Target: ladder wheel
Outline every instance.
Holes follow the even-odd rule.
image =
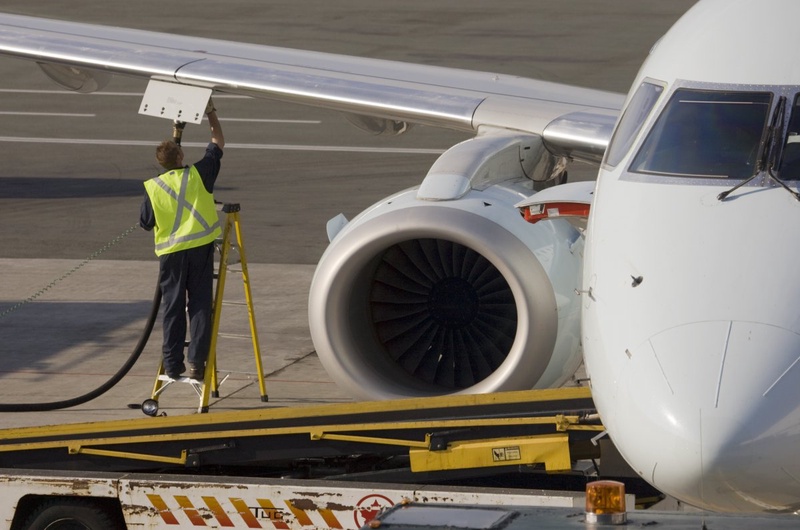
[[[153,417],[157,415],[159,407],[158,401],[151,399],[147,399],[142,402],[141,409],[144,414]]]

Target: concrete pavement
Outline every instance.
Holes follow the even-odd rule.
[[[0,343],[5,353],[0,371],[0,398],[3,403],[46,403],[70,399],[84,394],[102,385],[124,364],[138,342],[152,305],[158,262],[93,260],[52,286],[30,303],[0,304]],[[240,273],[232,272],[227,278],[218,349],[218,364],[221,377],[229,376],[220,389],[220,398],[211,398],[211,411],[350,401],[349,396],[332,382],[319,363],[308,334],[306,298],[314,266],[300,265],[248,264],[269,402],[261,402],[246,307],[236,303],[245,301]],[[129,407],[150,397],[161,351],[161,325],[159,319],[139,360],[121,382],[102,396],[82,405],[54,412],[0,413],[0,427],[25,426],[142,417],[142,412]],[[4,272],[4,297],[23,301],[82,263],[74,260],[1,260],[0,266]],[[199,400],[188,384],[174,384],[160,397],[160,411],[169,415],[195,413]]]

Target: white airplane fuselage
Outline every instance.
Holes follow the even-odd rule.
[[[711,0],[699,3],[657,44],[633,85],[632,95],[646,82],[653,105],[648,111],[635,96],[630,98],[628,132],[618,130],[601,169],[588,225],[584,267],[582,329],[585,360],[596,405],[610,436],[633,469],[657,488],[691,504],[718,511],[794,511],[800,508],[800,247],[792,229],[800,225],[800,200],[767,176],[776,147],[784,152],[784,168],[773,165],[773,172],[796,192],[800,176],[790,165],[799,116],[800,70],[794,56],[800,41],[795,25],[800,8],[792,1]],[[720,195],[753,174],[757,178],[721,199]],[[775,125],[775,148],[768,141],[769,125]],[[784,106],[783,120],[776,108]]]

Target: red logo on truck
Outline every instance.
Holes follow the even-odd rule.
[[[375,518],[382,509],[393,506],[394,502],[386,496],[375,494],[364,496],[357,504],[354,513],[354,520],[357,527],[361,527]]]

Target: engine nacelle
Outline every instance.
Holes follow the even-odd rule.
[[[579,318],[580,298],[576,295],[581,269],[583,236],[564,219],[531,224],[525,222],[514,205],[531,193],[525,177],[462,193],[457,200],[421,200],[417,188],[401,192],[372,206],[340,230],[324,254],[313,279],[309,300],[310,332],[322,364],[337,383],[363,399],[384,399],[462,393],[482,393],[558,386],[574,374],[581,361]]]

